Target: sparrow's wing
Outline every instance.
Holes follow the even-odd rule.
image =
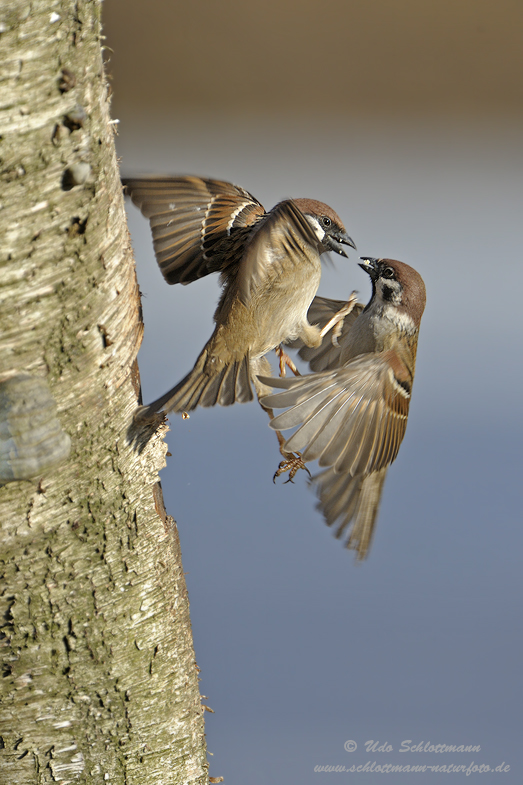
[[[295,378],[270,378],[270,387],[285,388],[285,392],[264,397],[261,403],[268,408],[291,407],[271,420],[270,426],[278,431],[297,426],[301,426],[286,442],[284,448],[287,452],[299,451],[305,461],[318,459],[320,466],[332,466],[337,473],[348,473],[353,476],[375,472],[386,467],[395,460],[406,429],[412,382],[412,375],[394,350],[378,354],[365,354],[355,358],[342,368]]]
[[[367,475],[358,475],[354,477],[347,473],[337,473],[331,468],[314,477],[312,483],[319,499],[317,507],[323,514],[326,522],[330,527],[336,525],[335,535],[338,539],[344,537],[352,521],[350,533],[346,541],[346,547],[356,550],[358,560],[363,559],[367,555],[371,542],[387,471],[387,467]]]
[[[172,177],[122,178],[122,182],[133,202],[150,221],[156,258],[166,281],[170,284],[180,283],[188,284],[212,272],[222,272],[231,260],[231,252],[227,253],[224,244],[236,230],[251,225],[265,213],[264,208],[252,195],[242,188],[226,182],[190,176]],[[241,253],[235,255],[233,261],[241,259]]]
[[[301,344],[299,356],[308,363],[311,370],[316,371],[332,370],[340,366],[340,358],[343,354],[343,350],[349,343],[348,333],[354,322],[364,309],[365,305],[357,302],[350,313],[344,319],[340,334],[337,339],[338,345],[333,344],[331,331],[324,336],[322,343],[319,347],[305,347],[302,342],[295,341],[291,346],[296,347]],[[310,324],[314,324],[322,328],[328,323],[330,319],[346,305],[346,301],[332,299],[316,296],[310,306],[307,317]]]
[[[290,273],[291,265],[299,266],[303,264],[305,258],[319,257],[317,248],[318,240],[311,226],[303,214],[292,200],[286,200],[276,205],[262,222],[254,229],[243,256],[238,275],[239,294],[242,302],[248,305],[254,293],[264,289],[268,283],[280,277],[284,266]]]

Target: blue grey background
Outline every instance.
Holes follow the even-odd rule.
[[[320,293],[341,299],[356,288],[364,301],[370,296],[369,280],[356,264],[359,255],[388,256],[412,264],[427,282],[427,307],[421,328],[416,379],[406,439],[388,477],[370,559],[359,566],[324,525],[302,472],[293,485],[271,482],[280,458],[275,437],[257,404],[194,411],[189,420],[171,416],[168,465],[161,475],[167,509],[177,519],[189,591],[194,638],[204,700],[216,713],[205,715],[211,776],[224,776],[228,785],[281,782],[320,783],[330,781],[383,782],[383,775],[315,772],[315,766],[365,764],[509,764],[510,772],[483,774],[481,782],[521,783],[523,768],[521,745],[522,444],[522,245],[523,115],[478,107],[476,114],[442,111],[406,115],[393,111],[318,116],[317,112],[276,110],[212,112],[193,106],[176,113],[173,107],[140,108],[117,103],[115,114],[121,121],[117,143],[123,174],[191,173],[230,180],[248,189],[269,209],[281,198],[307,196],[326,201],[340,214],[359,251],[325,268]],[[145,403],[165,392],[189,370],[212,330],[212,316],[219,292],[215,276],[186,287],[166,286],[155,263],[148,222],[129,204],[129,220],[143,298],[145,336],[139,359]],[[401,742],[481,746],[476,753],[399,753]],[[437,781],[436,773],[388,775],[387,783]],[[391,743],[393,753],[366,752],[367,740]],[[344,751],[347,739],[358,743],[355,752]]]

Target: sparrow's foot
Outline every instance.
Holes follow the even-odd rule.
[[[286,366],[289,367],[296,377],[301,375],[293,361],[290,357],[284,350],[281,344],[275,351],[279,358],[280,377],[285,377],[286,373]]]
[[[280,462],[279,466],[273,476],[273,482],[275,483],[277,477],[286,472],[289,472],[289,476],[285,483],[292,482],[295,476],[300,469],[304,469],[308,474],[310,478],[312,477],[310,472],[299,452],[293,453],[285,449],[286,440],[280,431],[275,431],[279,446],[279,450],[284,460]],[[262,406],[272,421],[274,414],[273,410]]]
[[[333,345],[338,346],[338,338],[342,331],[345,317],[350,314],[357,302],[357,292],[353,290],[347,302],[327,323],[322,329],[320,333],[322,339],[333,327],[331,337]]]
[[[273,476],[273,482],[275,483],[277,477],[286,472],[289,472],[289,476],[285,483],[293,482],[295,476],[300,469],[307,471],[310,479],[312,476],[300,453],[282,453],[284,456],[284,460],[280,462],[279,466]]]

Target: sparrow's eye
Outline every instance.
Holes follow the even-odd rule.
[[[388,267],[384,268],[380,276],[386,279],[390,279],[394,278],[394,271],[391,267]]]
[[[322,216],[321,219],[322,224],[324,228],[330,228],[332,224],[332,223],[331,219],[327,216]]]

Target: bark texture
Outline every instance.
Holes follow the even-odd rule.
[[[157,473],[165,462],[164,424],[141,451],[129,444],[126,435],[140,390],[136,358],[142,332],[139,294],[126,225],[101,55],[99,0],[23,0],[3,2],[0,12],[2,62],[0,81],[0,381],[24,372],[46,379],[58,407],[58,419],[73,443],[69,460],[35,480],[11,482],[0,488],[0,612],[3,677],[0,683],[0,783],[202,783],[208,781],[203,721],[186,590],[175,523],[165,514]]]

